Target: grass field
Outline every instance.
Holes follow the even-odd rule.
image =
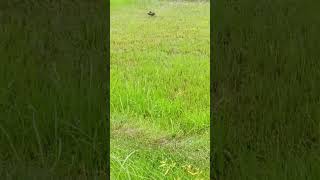
[[[0,62],[0,179],[106,179],[107,155],[107,103],[106,52],[107,54],[106,15],[107,7],[105,3],[89,2],[26,0],[13,2],[4,0],[0,2]]]
[[[320,147],[320,87],[319,34],[320,24],[318,20],[317,9],[319,3],[308,1],[304,2],[293,0],[286,0],[279,2],[247,0],[243,1],[230,0],[232,1],[216,1],[212,10],[214,14],[212,21],[214,39],[211,41],[214,47],[212,72],[213,102],[214,108],[213,115],[214,119],[213,130],[214,134],[213,143],[213,168],[220,179],[230,179],[247,180],[251,179],[290,180],[314,180],[319,179],[320,159],[319,153]]]
[[[129,5],[117,6],[111,9],[111,81],[110,85],[111,91],[111,179],[127,180],[132,179],[209,179],[209,118],[210,110],[209,97],[210,81],[209,74],[210,70],[209,63],[210,52],[209,7],[209,2],[184,2],[152,1],[146,2],[138,1]],[[150,10],[157,12],[155,17],[149,17],[146,13]]]

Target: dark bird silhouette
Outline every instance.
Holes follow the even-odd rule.
[[[156,14],[154,12],[150,11],[147,13],[149,16],[154,16]]]

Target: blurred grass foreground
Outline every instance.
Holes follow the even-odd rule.
[[[24,0],[19,1],[4,0],[0,1],[0,58],[1,62],[0,71],[0,177],[8,179],[47,179],[52,178],[56,179],[67,178],[83,179],[106,178],[107,154],[107,121],[106,117],[107,101],[106,96],[107,88],[106,68],[107,58],[107,18],[106,13],[107,9],[106,2],[72,1],[66,1],[58,0],[54,1]]]
[[[214,106],[213,119],[214,136],[212,140],[213,166],[216,175],[223,179],[280,179],[285,180],[302,179],[315,180],[320,178],[320,158],[319,154],[320,146],[320,86],[319,35],[320,23],[318,13],[319,2],[291,0],[273,1],[262,1],[248,0],[240,1],[233,0],[229,1],[216,1],[212,9],[214,16],[212,20],[213,46],[212,87],[213,98],[212,105]]]

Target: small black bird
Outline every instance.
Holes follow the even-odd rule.
[[[149,16],[154,16],[156,14],[154,12],[150,11],[147,13]]]

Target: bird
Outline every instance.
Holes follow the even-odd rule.
[[[147,14],[150,16],[154,16],[155,14],[155,12],[149,11]]]

